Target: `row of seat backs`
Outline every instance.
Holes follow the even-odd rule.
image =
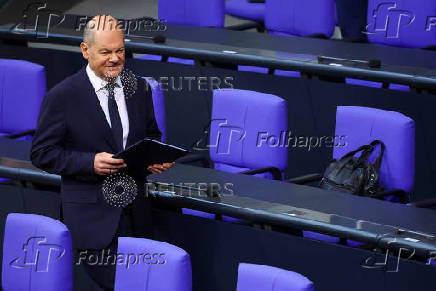
[[[331,37],[334,31],[335,23],[335,4],[334,0],[311,0],[305,1],[273,0],[267,1],[263,10],[263,4],[255,3],[248,3],[249,9],[246,9],[247,4],[240,0],[226,2],[223,0],[210,0],[206,2],[201,0],[159,0],[158,7],[158,17],[170,23],[184,25],[202,26],[222,28],[224,24],[226,9],[232,11],[232,8],[244,14],[246,12],[248,17],[256,19],[262,15],[263,22],[263,11],[265,14],[265,27],[272,33],[293,36],[307,36],[317,34],[325,35],[325,37]]]
[[[71,234],[66,226],[59,221],[48,217],[32,214],[11,213],[7,215],[3,244],[2,277],[2,288],[6,291],[16,290],[21,291],[56,291],[61,290],[72,291],[74,283],[73,276],[73,255]],[[186,251],[172,244],[142,238],[120,237],[118,241],[118,253],[122,258],[117,257],[116,264],[115,290],[119,291],[128,290],[151,290],[192,291],[192,271],[190,257]],[[263,291],[267,290],[284,291],[309,291],[314,290],[314,284],[307,278],[297,273],[270,266],[239,263],[237,291]],[[151,257],[150,261],[154,260],[153,254],[159,255],[156,264],[148,263],[143,261],[147,254]]]
[[[206,3],[201,0],[159,0],[159,18],[164,19],[171,23],[186,25],[207,26],[221,28],[224,24],[225,13],[242,18],[261,22],[264,21],[265,26],[270,33],[292,36],[300,36],[323,35],[328,38],[332,36],[337,19],[335,0],[308,0],[304,1],[290,0],[267,0],[263,3],[251,3],[247,0],[211,0]],[[366,32],[371,43],[381,44],[404,47],[422,48],[436,45],[436,19],[436,2],[432,0],[421,1],[411,0],[395,0],[391,1],[377,0],[369,0],[368,3]]]
[[[246,90],[232,89],[222,89],[213,91],[212,119],[210,131],[210,156],[217,169],[229,172],[240,172],[245,170],[269,167],[275,167],[284,172],[287,166],[289,146],[282,142],[287,139],[288,127],[287,102],[283,99],[274,95]],[[339,158],[362,145],[378,139],[385,143],[386,149],[380,171],[380,183],[388,189],[402,189],[407,192],[411,191],[414,185],[415,127],[414,121],[401,113],[373,108],[354,106],[338,106],[336,113],[335,144],[333,148],[333,158]]]

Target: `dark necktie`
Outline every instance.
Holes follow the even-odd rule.
[[[108,83],[105,87],[108,92],[108,109],[111,123],[111,127],[113,135],[118,147],[118,151],[123,149],[123,130],[121,120],[118,109],[114,94],[114,88],[118,86],[118,84],[114,83]]]

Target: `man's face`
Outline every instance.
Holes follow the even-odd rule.
[[[123,33],[121,30],[101,29],[94,32],[94,39],[91,44],[83,43],[81,45],[83,57],[88,60],[89,65],[96,75],[108,81],[112,80],[118,76],[122,70],[125,62],[125,53]]]

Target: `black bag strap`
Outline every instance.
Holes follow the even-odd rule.
[[[337,176],[339,173],[354,156],[357,153],[363,151],[362,154],[362,155],[367,151],[369,150],[372,151],[372,147],[369,145],[365,145],[361,146],[357,149],[349,152],[342,157],[338,162],[338,166],[336,168],[331,174],[335,176]]]
[[[376,160],[374,164],[374,166],[378,172],[379,168],[380,170],[382,160],[385,150],[385,146],[383,142],[379,140],[373,140],[370,145],[373,147],[377,145],[380,145],[380,153]]]

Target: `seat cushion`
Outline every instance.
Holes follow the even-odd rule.
[[[220,0],[208,0],[207,3],[203,0],[158,0],[158,11],[159,19],[164,19],[166,22],[181,25],[203,26],[221,28],[224,24],[225,8],[224,1]]]
[[[251,3],[247,0],[230,0],[225,3],[225,10],[227,14],[243,19],[262,22],[264,21],[265,11],[265,3]]]
[[[299,273],[265,265],[259,265],[243,263],[240,263],[238,269],[237,291],[253,291],[257,290],[262,291],[266,290],[277,291],[314,291],[314,284],[307,278]]]
[[[329,38],[333,35],[335,27],[335,0],[310,0],[300,1],[278,0],[274,0],[272,1],[267,1],[265,9],[265,26],[269,32],[279,32],[297,36],[309,36],[319,34],[321,34],[328,38]]]
[[[118,253],[117,258],[120,254],[125,259],[118,261],[116,268],[115,285],[115,290],[119,291],[136,290],[155,290],[178,291],[192,291],[192,274],[190,258],[186,251],[174,245],[168,243],[141,238],[125,237],[120,237],[118,240]]]

